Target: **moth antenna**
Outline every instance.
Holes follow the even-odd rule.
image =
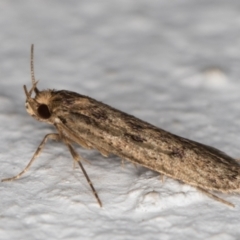
[[[32,44],[31,47],[31,59],[30,64],[31,70],[31,74],[32,86],[34,87],[32,87],[35,93],[37,94],[39,91],[36,86],[37,83],[35,79],[34,68],[34,44]]]
[[[31,62],[30,60],[31,73],[32,85],[34,85],[36,81],[35,82],[34,69],[34,44],[32,44],[31,47]]]
[[[29,92],[27,90],[26,85],[23,86],[25,94],[28,100],[30,97]]]

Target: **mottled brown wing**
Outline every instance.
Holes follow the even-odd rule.
[[[193,186],[224,192],[238,191],[240,186],[240,177],[239,166],[235,160],[224,153],[214,148],[180,137],[158,128],[150,124],[88,97],[76,93],[65,91],[59,91],[55,93],[64,100],[61,105],[62,113],[58,117],[67,128],[89,143],[89,147],[97,149],[104,155],[111,153],[115,154],[122,158],[126,159],[173,178],[178,179]],[[75,141],[81,145],[81,142],[77,142],[75,138]]]

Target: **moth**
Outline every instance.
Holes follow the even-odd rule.
[[[37,82],[34,76],[34,71],[33,54],[34,50],[32,44],[31,49],[31,66],[32,86],[30,90],[24,85],[26,100],[25,106],[28,113],[35,119],[55,126],[57,133],[51,133],[46,135],[42,141],[25,169],[17,175],[11,178],[4,179],[1,181],[11,181],[16,179],[25,173],[42,150],[48,139],[62,141],[68,148],[74,160],[78,163],[88,182],[100,206],[102,206],[100,199],[81,162],[81,158],[72,146],[73,143],[79,145],[84,148],[98,150],[102,155],[106,157],[110,154],[114,154],[135,164],[138,164],[159,173],[163,176],[169,177],[190,185],[196,188],[210,197],[229,206],[234,206],[233,204],[213,194],[213,192],[230,193],[240,193],[240,167],[236,160],[222,152],[212,147],[175,135],[150,124],[124,112],[120,111],[94,99],[74,92],[63,90],[58,91],[54,90],[46,90],[40,91],[37,87]],[[34,91],[35,96],[31,97]]]

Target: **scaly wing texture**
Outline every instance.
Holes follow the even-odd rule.
[[[240,185],[240,169],[238,164],[235,160],[224,153],[216,149],[172,134],[143,121],[90,98],[73,92],[63,91],[55,91],[52,96],[52,107],[53,114],[57,112],[57,116],[61,121],[65,128],[75,136],[79,136],[82,140],[79,141],[70,135],[66,136],[71,140],[82,145],[84,139],[85,147],[94,148],[98,150],[104,155],[111,153],[115,154],[122,158],[126,159],[173,178],[178,179],[188,184],[206,189],[224,192],[230,192],[239,191]],[[57,108],[59,99],[61,99],[61,108]]]

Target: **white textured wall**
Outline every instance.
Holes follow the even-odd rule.
[[[24,105],[25,98],[22,86],[26,84],[30,86],[29,56],[31,43],[35,43],[35,71],[37,79],[40,79],[39,89],[50,88],[71,90],[90,96],[145,120],[174,133],[221,149],[236,158],[240,158],[240,60],[240,1],[205,0],[199,1],[138,0],[68,1],[25,0],[19,1],[1,0],[0,5],[0,142],[0,177],[4,178],[16,174],[25,167],[45,134],[55,131],[52,127],[36,121],[26,114]],[[180,239],[236,239],[240,236],[239,221],[240,195],[220,195],[225,199],[236,204],[236,208],[232,209],[203,195],[193,188],[168,178],[163,184],[157,174],[141,167],[136,168],[126,161],[123,167],[119,158],[113,156],[105,158],[95,151],[89,151],[77,148],[78,152],[92,163],[84,165],[103,203],[103,209],[99,208],[84,177],[78,168],[72,169],[73,162],[64,144],[49,142],[44,150],[27,174],[17,181],[0,183],[0,239]]]

